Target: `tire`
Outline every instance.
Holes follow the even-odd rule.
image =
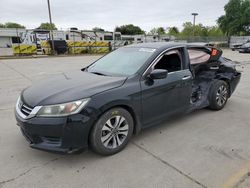
[[[216,111],[223,109],[227,102],[229,97],[229,86],[225,81],[219,80],[218,79],[211,87],[209,97],[209,101],[210,103],[209,108],[212,110],[218,110]]]
[[[117,153],[124,149],[131,137],[133,133],[134,126],[134,122],[132,117],[130,113],[126,110],[122,108],[113,108],[104,113],[99,119],[94,126],[90,134],[90,141],[91,149],[95,152],[102,155],[112,155]]]

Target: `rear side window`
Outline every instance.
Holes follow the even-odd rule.
[[[201,50],[193,49],[188,49],[189,56],[190,60],[190,64],[192,65],[199,64],[207,62],[210,58],[210,54],[208,54],[208,53]]]

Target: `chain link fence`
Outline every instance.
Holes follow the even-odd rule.
[[[188,43],[209,43],[214,44],[221,47],[228,47],[229,41],[229,37],[224,36],[214,37],[210,37],[194,36],[191,36],[187,37],[177,37],[176,40],[179,41],[184,41]]]

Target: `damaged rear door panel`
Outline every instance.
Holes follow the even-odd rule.
[[[190,68],[193,74],[193,81],[191,98],[190,103],[191,101],[191,106],[190,111],[203,108],[209,106],[211,101],[210,98],[212,85],[221,80],[228,84],[229,93],[228,94],[228,99],[235,89],[240,79],[240,73],[236,71],[235,64],[234,62],[228,59],[222,57],[222,50],[214,48],[198,47],[191,46],[187,48],[190,60]]]

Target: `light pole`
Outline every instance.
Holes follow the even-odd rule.
[[[193,19],[193,37],[195,34],[195,28],[196,20],[196,16],[200,15],[197,13],[193,13],[191,14],[194,18]]]
[[[111,50],[115,50],[116,48],[115,43],[116,39],[115,36],[116,38],[115,32],[116,34],[116,28],[114,28],[113,33],[113,49]]]
[[[52,23],[51,12],[50,6],[50,2],[51,1],[47,0],[48,6],[49,17],[50,23],[50,34],[52,46],[52,53],[54,56],[54,48],[55,50],[54,45],[54,41],[53,32],[52,25],[53,27]]]

